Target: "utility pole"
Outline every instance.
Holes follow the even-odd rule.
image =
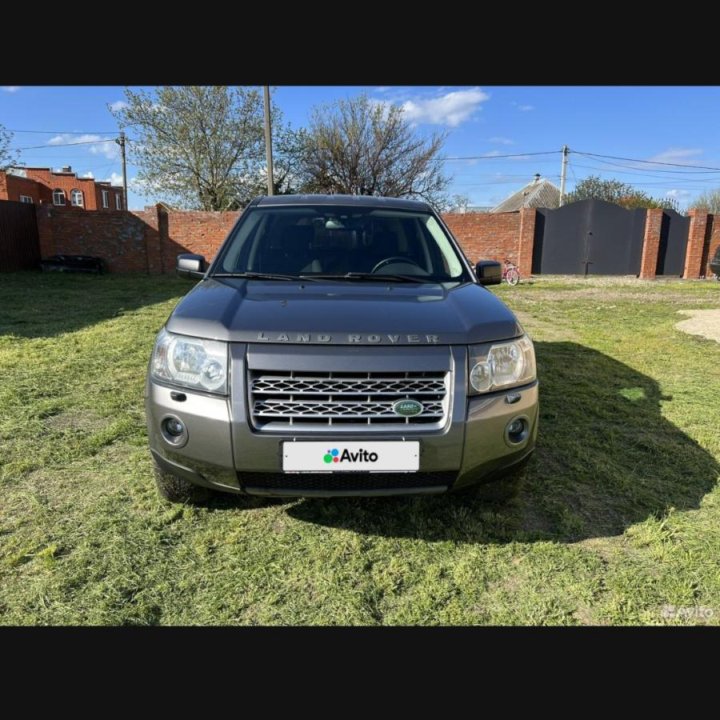
[[[271,130],[270,101],[269,86],[264,86],[264,120],[267,170],[267,188],[269,197],[274,195],[273,165],[272,152],[272,137]]]
[[[569,150],[567,145],[564,145],[562,149],[561,181],[560,186],[560,193],[559,206],[563,206],[565,198],[566,176],[567,170],[568,156]]]
[[[126,140],[124,131],[120,131],[119,137],[116,141],[119,145],[121,150],[122,168],[123,194],[123,209],[128,211],[128,197],[127,182],[126,159]]]

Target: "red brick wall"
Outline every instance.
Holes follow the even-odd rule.
[[[89,210],[97,209],[94,179],[79,178],[72,174],[55,174],[44,169],[32,168],[26,168],[25,171],[28,179],[34,180],[47,188],[47,202],[52,203],[52,191],[59,188],[65,192],[65,205],[55,207],[64,208],[71,208],[71,191],[76,188],[83,193],[84,209]]]
[[[109,185],[101,185],[96,182],[94,187],[95,201],[95,209],[100,210],[104,212],[116,210],[116,198],[120,198],[120,203],[122,208],[122,188]],[[108,207],[104,209],[102,201],[102,192],[104,189],[108,194]]]
[[[96,255],[104,258],[110,271],[128,272],[173,273],[177,254],[183,252],[199,253],[211,260],[239,216],[239,212],[166,211],[162,205],[135,212],[112,211],[90,212],[77,209],[57,208],[45,203],[37,206],[37,218],[42,258],[59,253]],[[481,259],[502,260],[506,257],[519,265],[522,277],[530,276],[535,227],[536,212],[530,208],[516,213],[493,214],[483,213],[447,214],[443,218],[473,264]],[[691,213],[693,220],[690,239],[697,238],[688,244],[688,277],[696,277],[698,272],[691,269],[700,265],[708,275],[707,263],[720,243],[720,220],[699,211]],[[662,210],[648,210],[641,271],[642,278],[654,278],[657,262]]]
[[[155,273],[170,273],[174,271],[177,254],[185,252],[201,253],[210,262],[239,216],[239,212],[168,211],[161,206],[128,213],[115,211],[89,212],[73,208],[59,208],[45,204],[38,209],[38,224],[42,258],[58,253],[96,255],[105,259],[109,270],[119,272],[137,271]],[[507,257],[526,266],[524,274],[529,276],[534,230],[535,210],[523,210],[522,251],[520,253],[521,213],[490,214],[484,213],[448,214],[443,217],[472,263],[482,259],[502,260]]]
[[[41,257],[57,254],[78,254],[99,256],[105,260],[108,270],[112,272],[147,272],[149,267],[146,223],[134,214],[122,211],[109,211],[95,212],[74,208],[61,208],[45,204],[36,207]]]
[[[76,177],[74,173],[56,173],[44,168],[24,168],[27,178],[35,181],[42,186],[41,190],[43,202],[52,203],[52,191],[59,188],[65,192],[66,202],[64,206],[55,206],[61,208],[71,208],[71,190],[76,189],[83,191],[84,210],[102,210],[103,212],[114,211],[116,207],[115,200],[116,195],[122,198],[122,188],[98,185],[94,179]],[[109,190],[109,209],[103,209],[101,198],[101,189]]]
[[[180,211],[168,211],[167,216],[167,234],[163,239],[162,253],[164,268],[166,272],[174,270],[177,254],[184,252],[190,252],[204,255],[207,261],[211,261],[230,230],[240,216],[240,212]],[[164,241],[167,236],[168,242]],[[160,218],[162,222],[162,212]]]
[[[89,212],[74,208],[60,208],[45,204],[38,207],[38,228],[42,258],[56,254],[82,254],[99,256],[105,260],[110,271],[119,272],[135,272],[166,273],[174,271],[177,254],[184,252],[201,253],[210,261],[239,216],[238,212],[227,213],[166,211],[160,206],[136,212],[113,211]]]
[[[445,223],[459,242],[470,262],[474,264],[483,258],[502,261],[506,258],[517,264],[519,260],[519,242],[521,218],[520,212],[506,213],[449,213],[442,216]],[[534,230],[534,210],[524,212],[532,214],[532,225]],[[532,256],[532,247],[530,247],[530,259]]]
[[[40,201],[47,201],[47,195],[42,191],[45,189],[40,186],[33,180],[11,174],[0,172],[0,199],[20,202],[20,195],[32,197],[34,204],[39,204]]]

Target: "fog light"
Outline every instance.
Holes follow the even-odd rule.
[[[179,419],[175,418],[167,418],[164,422],[165,429],[168,434],[174,437],[180,436],[184,432],[185,428],[183,423]]]
[[[508,444],[515,446],[522,444],[528,439],[529,433],[529,423],[526,417],[518,417],[510,421],[506,427],[505,433],[505,437]]]
[[[520,433],[523,429],[524,425],[522,420],[517,419],[513,421],[508,425],[508,433],[511,435],[515,435]]]
[[[175,416],[167,416],[161,420],[160,428],[164,439],[169,443],[175,446],[180,446],[185,444],[188,438],[186,426],[180,419]]]

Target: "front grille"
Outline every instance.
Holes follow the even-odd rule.
[[[457,476],[457,471],[443,471],[441,472],[394,473],[319,473],[282,474],[262,473],[239,473],[238,477],[243,488],[248,492],[286,491],[292,495],[306,491],[341,492],[356,492],[380,490],[409,490],[433,487],[449,487]]]
[[[447,372],[311,372],[277,372],[256,370],[250,372],[249,380],[251,413],[254,426],[259,429],[318,428],[359,427],[376,426],[379,430],[384,426],[414,426],[443,425],[448,409]],[[422,403],[422,411],[417,415],[407,418],[396,414],[392,405],[402,399],[412,399]]]

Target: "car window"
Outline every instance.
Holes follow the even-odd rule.
[[[240,273],[244,272],[299,275],[343,275],[348,273],[397,274],[442,281],[462,278],[465,272],[458,253],[444,230],[431,213],[396,210],[333,206],[254,207],[248,210],[223,250],[212,273]]]

